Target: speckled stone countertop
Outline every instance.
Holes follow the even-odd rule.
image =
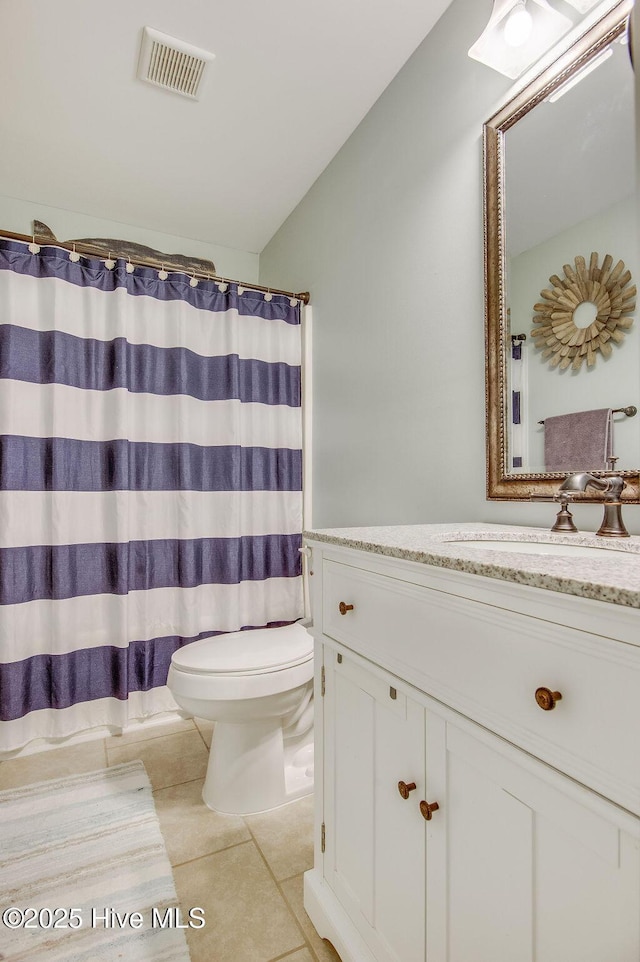
[[[640,608],[640,536],[621,539],[608,539],[589,534],[555,534],[544,528],[476,523],[459,523],[322,529],[304,532],[305,538],[417,562],[547,589],[629,607]],[[516,543],[528,542],[569,546],[567,555],[518,553],[523,549],[509,549],[509,542]],[[504,541],[504,547],[487,549],[464,541]],[[602,549],[587,556],[575,556],[576,545]]]

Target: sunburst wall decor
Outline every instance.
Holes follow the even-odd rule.
[[[542,348],[542,359],[550,359],[550,366],[562,370],[571,366],[573,370],[579,370],[585,360],[588,368],[594,366],[598,350],[607,358],[613,353],[610,341],[621,343],[633,322],[631,315],[635,309],[636,286],[631,284],[631,274],[621,259],[613,266],[613,258],[608,254],[603,258],[602,266],[598,267],[599,255],[593,252],[588,267],[583,256],[575,256],[574,265],[563,265],[564,279],[552,274],[549,280],[551,287],[541,291],[541,302],[535,304],[533,321],[537,326],[531,331],[536,347]],[[586,327],[577,326],[574,319],[576,308],[585,303],[592,304],[597,312],[594,320]]]

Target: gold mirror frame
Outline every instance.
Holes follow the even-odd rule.
[[[627,30],[627,21],[633,6],[633,0],[622,0],[585,34],[563,50],[558,59],[497,112],[484,126],[485,330],[487,500],[524,500],[553,497],[567,472],[550,473],[512,474],[507,473],[507,431],[508,391],[507,370],[510,335],[508,324],[505,277],[506,250],[504,208],[504,137],[507,130]],[[624,501],[640,501],[640,468],[616,472],[624,476],[627,486],[622,495]],[[597,495],[587,495],[584,500],[598,500]],[[594,471],[595,475],[607,473]]]

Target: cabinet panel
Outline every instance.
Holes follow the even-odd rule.
[[[640,853],[638,837],[625,832],[618,823],[617,810],[557,775],[555,785],[518,765],[496,738],[495,747],[448,722],[446,726],[446,816],[432,830],[440,835],[435,844],[429,844],[429,870],[446,879],[447,913],[426,911],[435,926],[427,939],[427,956],[446,962],[484,962],[488,959],[507,959],[511,962],[636,962],[640,956]]]
[[[449,859],[448,911],[450,948],[448,958],[453,962],[470,962],[477,959],[507,959],[511,962],[532,962],[532,933],[533,885],[532,856],[533,812],[519,800],[485,777],[464,760],[452,755],[449,759],[448,783]]]
[[[375,698],[365,689],[346,676],[327,677],[327,710],[332,713],[333,731],[331,747],[325,731],[326,750],[333,749],[333,787],[334,803],[325,818],[325,829],[329,834],[329,853],[327,860],[330,883],[371,926],[374,920],[374,850],[373,846],[374,810],[371,800],[375,782],[374,738],[375,734]]]
[[[339,664],[334,651],[325,651],[325,828],[326,846],[324,876],[378,960],[386,962],[424,962],[425,828],[418,804],[424,790],[424,709],[397,691],[393,698],[390,685],[346,656]],[[397,784],[400,780],[417,785],[406,800],[401,797]]]
[[[425,937],[425,821],[420,813],[419,802],[425,797],[424,708],[410,699],[406,699],[406,720],[388,714],[384,706],[380,706],[376,726],[376,752],[377,782],[375,795],[376,879],[376,929],[391,951],[391,957],[401,960],[423,960]],[[399,793],[398,784],[401,780],[409,784],[415,781],[416,787],[405,801]]]

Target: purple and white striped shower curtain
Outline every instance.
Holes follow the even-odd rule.
[[[175,707],[165,684],[171,653],[182,644],[220,632],[295,620],[302,615],[301,562],[302,493],[300,307],[286,297],[221,286],[172,272],[163,280],[155,270],[77,256],[51,245],[33,254],[22,241],[0,240],[0,751],[12,751],[39,737],[58,738],[99,726],[124,727],[128,721]]]

